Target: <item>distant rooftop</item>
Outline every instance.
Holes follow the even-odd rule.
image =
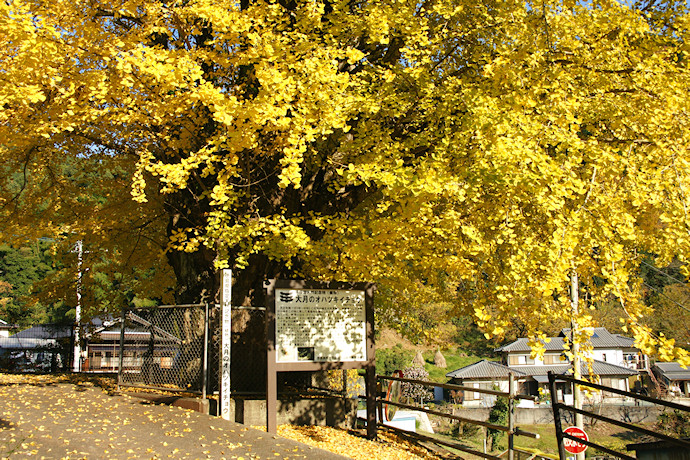
[[[573,367],[569,364],[545,365],[534,365],[514,367],[510,367],[493,361],[482,360],[478,362],[453,371],[446,374],[446,377],[458,379],[474,379],[507,378],[511,372],[516,378],[527,377],[532,377],[538,381],[545,382],[547,377],[548,371],[558,375],[567,375]],[[633,376],[638,375],[638,371],[596,360],[595,360],[592,364],[592,373],[599,376]],[[581,371],[582,375],[589,375],[589,370],[585,362],[581,367]],[[688,374],[690,377],[690,370]]]
[[[639,374],[638,370],[634,370],[624,367],[604,362],[605,361],[594,360],[592,364],[592,370],[593,374],[601,376],[610,376],[617,375],[635,376]],[[567,374],[572,368],[572,364],[558,364],[556,365],[538,365],[520,366],[518,369],[527,375],[535,377],[538,376],[546,376],[550,371],[556,374]],[[581,375],[589,375],[589,370],[587,365],[584,361],[581,366]]]
[[[593,348],[634,348],[634,339],[617,334],[610,333],[606,328],[600,327],[593,329],[593,336],[590,338]],[[547,352],[552,351],[564,351],[565,338],[569,338],[571,333],[569,328],[565,328],[561,332],[558,337],[551,337],[549,341],[540,340]],[[494,351],[501,352],[531,352],[528,338],[520,338],[515,341],[498,348]]]
[[[68,338],[72,336],[72,325],[37,325],[16,333],[13,337],[18,338],[48,339]]]
[[[658,362],[654,364],[654,367],[658,369],[662,375],[670,380],[690,380],[690,368],[683,369],[678,362]]]
[[[502,364],[492,361],[482,360],[480,361],[469,365],[446,374],[446,377],[460,379],[470,379],[493,378],[499,377],[508,378],[510,372],[517,377],[526,376],[526,374],[518,370],[512,369]]]

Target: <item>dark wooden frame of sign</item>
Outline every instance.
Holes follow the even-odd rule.
[[[373,297],[375,287],[374,283],[352,283],[332,282],[322,283],[303,280],[269,280],[264,283],[266,295],[266,325],[267,347],[267,398],[266,402],[267,418],[267,433],[276,434],[277,424],[277,373],[293,371],[316,371],[334,369],[366,369],[365,379],[367,420],[367,438],[372,439],[376,438],[377,433],[376,420],[376,403],[377,391],[375,367],[374,330],[374,320]],[[301,362],[279,363],[276,358],[276,318],[275,289],[291,289],[348,290],[365,291],[366,341],[366,361],[331,362]]]

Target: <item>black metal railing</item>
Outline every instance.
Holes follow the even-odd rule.
[[[508,437],[508,445],[507,456],[508,460],[513,460],[514,454],[521,451],[514,446],[514,436],[523,436],[538,439],[540,435],[523,430],[515,426],[515,400],[536,400],[534,396],[517,394],[515,390],[516,385],[512,374],[510,374],[508,392],[449,384],[439,383],[399,377],[377,375],[377,382],[390,381],[397,381],[412,384],[458,391],[468,391],[508,398],[508,421],[506,426],[460,416],[426,408],[422,406],[403,403],[380,397],[376,399],[379,424],[418,440],[430,442],[443,446],[491,460],[503,460],[501,457],[478,451],[460,443],[398,429],[389,425],[384,424],[383,406],[388,405],[423,412],[428,414],[507,433]]]
[[[625,460],[636,460],[634,457],[591,441],[582,439],[563,432],[561,420],[561,410],[581,415],[658,439],[665,441],[673,445],[690,450],[690,441],[669,436],[659,432],[607,417],[596,413],[573,407],[557,401],[555,382],[559,380],[605,392],[612,393],[628,397],[685,412],[690,412],[690,407],[683,405],[609,387],[564,375],[557,375],[549,371],[548,375],[552,404],[559,455],[561,460],[566,460],[566,452],[564,446],[564,439],[571,440]]]

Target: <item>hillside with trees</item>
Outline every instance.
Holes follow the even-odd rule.
[[[5,245],[0,245],[0,295],[2,299],[0,303],[0,318],[12,325],[24,326],[28,324],[36,323],[59,322],[65,319],[65,313],[62,302],[58,300],[47,304],[40,303],[34,295],[40,293],[40,284],[54,272],[53,259],[50,253],[50,241],[36,241],[36,243],[16,248]]]

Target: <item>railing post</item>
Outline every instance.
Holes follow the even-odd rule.
[[[566,460],[566,455],[563,443],[563,432],[556,389],[555,383],[556,375],[550,371],[548,372],[549,388],[551,399],[554,421],[555,434],[556,434],[560,460]]]

